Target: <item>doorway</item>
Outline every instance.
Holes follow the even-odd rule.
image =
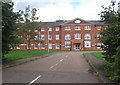
[[[80,50],[80,43],[75,43],[74,48],[76,50]]]

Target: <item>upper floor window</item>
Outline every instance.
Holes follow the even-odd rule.
[[[103,27],[99,26],[98,25],[97,30],[101,30],[102,28]]]
[[[108,29],[108,26],[105,26],[105,30]]]
[[[65,36],[65,40],[70,40],[71,39],[71,35],[70,34],[66,34]]]
[[[75,26],[75,30],[80,30],[80,26]]]
[[[101,35],[99,32],[97,35],[97,39],[100,39]]]
[[[36,30],[33,31],[38,32],[37,28]]]
[[[38,39],[38,35],[35,35],[34,38],[34,40],[37,40]]]
[[[91,30],[91,26],[85,26],[85,30]]]
[[[49,40],[52,40],[52,34],[49,34],[48,37]]]
[[[45,28],[41,28],[41,31],[45,31]]]
[[[85,35],[85,39],[91,39],[91,35],[88,33],[86,34]]]
[[[50,27],[49,26],[48,31],[52,31],[52,27]]]
[[[71,46],[71,41],[65,41],[65,46],[66,48],[70,48]]]
[[[56,34],[56,40],[59,40],[59,36],[60,38],[59,34]]]
[[[41,37],[42,41],[43,40],[45,39],[45,35],[42,34]]]
[[[56,27],[56,31],[59,31],[59,27]]]
[[[75,39],[81,39],[81,34],[79,33],[75,33],[74,36]]]
[[[69,27],[65,27],[65,30],[71,30],[71,28]]]

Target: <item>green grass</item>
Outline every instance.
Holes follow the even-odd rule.
[[[37,56],[45,54],[49,53],[48,52],[47,50],[29,50],[29,53],[28,50],[14,50],[16,51],[11,51],[7,54],[5,55],[5,59],[3,60],[3,64],[7,64],[12,62],[16,60],[22,59],[30,57]],[[66,50],[50,50],[49,54],[50,53],[57,52],[62,52]]]
[[[106,64],[107,60],[106,62],[105,58],[102,57],[106,57],[101,53],[103,52],[95,52],[90,54],[94,55],[96,58],[97,58],[103,62],[105,62]]]

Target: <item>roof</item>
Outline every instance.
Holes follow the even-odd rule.
[[[89,20],[91,21],[87,21],[94,25],[105,25],[106,23],[101,20]]]
[[[41,26],[58,26],[63,25],[69,22],[73,21],[77,19],[80,19],[81,18],[76,18],[76,19],[70,20],[57,20],[54,22],[41,22]],[[106,25],[104,24],[106,23],[101,20],[83,20],[87,22],[88,22],[92,25]],[[81,19],[81,20],[82,20],[83,19]]]

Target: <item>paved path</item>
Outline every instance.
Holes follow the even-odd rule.
[[[3,83],[29,83],[31,85],[33,83],[100,83],[96,77],[88,72],[88,70],[91,68],[85,60],[82,54],[84,53],[82,52],[62,52],[60,53],[54,53],[54,54],[49,56],[49,57],[39,59],[35,61],[30,62],[13,67],[9,68],[3,70]]]

